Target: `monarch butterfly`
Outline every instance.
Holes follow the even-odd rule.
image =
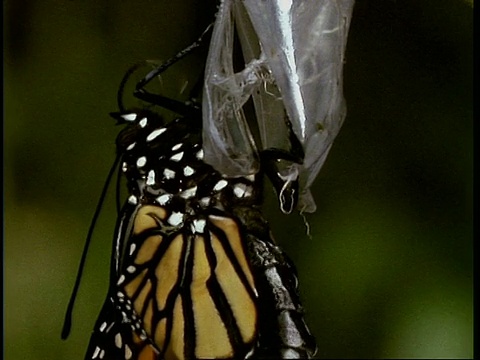
[[[310,358],[316,352],[316,344],[303,319],[303,311],[298,294],[298,282],[295,267],[284,252],[275,244],[269,227],[259,209],[262,199],[261,173],[237,177],[227,177],[203,161],[201,108],[194,102],[184,103],[145,92],[143,87],[152,77],[151,72],[137,85],[136,97],[176,111],[180,116],[167,124],[156,112],[144,109],[127,111],[120,105],[121,111],[110,115],[125,126],[116,139],[117,159],[121,164],[120,171],[126,179],[129,195],[119,214],[114,237],[109,290],[89,343],[85,359],[157,360],[215,358]],[[281,151],[271,149],[262,154],[266,167],[265,172],[282,184],[273,164],[288,157]],[[158,73],[183,57],[187,52],[179,54],[154,73]]]

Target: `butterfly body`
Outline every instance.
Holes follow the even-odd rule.
[[[307,357],[315,352],[315,344],[303,320],[303,311],[298,298],[295,269],[284,253],[273,242],[268,225],[258,209],[261,202],[261,179],[259,175],[230,178],[225,177],[203,161],[199,118],[181,117],[167,124],[155,112],[143,111],[113,114],[118,120],[127,124],[117,137],[117,148],[121,161],[121,170],[127,180],[129,195],[118,219],[113,249],[111,282],[106,301],[96,323],[85,359],[107,359],[160,360],[214,358],[239,359],[250,357]]]

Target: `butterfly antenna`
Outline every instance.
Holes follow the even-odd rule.
[[[85,243],[76,278],[75,284],[68,304],[63,326],[61,336],[64,341],[69,336],[71,329],[73,308],[79,287],[89,247],[94,229],[107,193],[108,188],[121,156],[117,155],[115,160],[109,172],[103,188],[93,217],[90,226]]]

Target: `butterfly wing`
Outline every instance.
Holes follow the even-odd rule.
[[[106,300],[98,317],[92,333],[86,354],[85,360],[103,359],[108,360],[116,360],[120,359],[133,360],[160,360],[158,353],[143,334],[139,334],[135,329],[136,323],[132,320],[128,310],[123,301],[119,297],[117,284],[119,276],[119,271],[124,246],[128,239],[131,232],[132,222],[137,212],[137,206],[127,202],[122,211],[117,222],[116,234],[113,243],[111,264],[110,285]]]
[[[145,334],[166,359],[197,358],[231,358],[244,357],[254,348],[257,331],[256,291],[239,227],[235,220],[224,216],[194,216],[178,223],[178,213],[167,207],[152,205],[143,205],[136,215],[123,266],[118,287],[122,299],[133,308],[124,310],[128,318],[137,322],[133,325]]]
[[[123,317],[119,308],[115,303],[114,297],[109,295],[105,302],[95,325],[88,347],[85,360],[92,360],[96,359],[113,360],[123,359],[128,360],[160,360],[159,354],[154,349],[146,339],[142,340],[139,335],[132,330],[132,326],[130,322],[127,318]]]

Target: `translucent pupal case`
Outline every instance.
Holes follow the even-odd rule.
[[[343,65],[348,32],[354,0],[270,0],[266,1],[250,0],[223,0],[219,9],[213,31],[206,68],[203,101],[204,143],[205,159],[219,171],[229,176],[246,175],[257,172],[260,166],[258,152],[270,148],[289,150],[291,145],[285,120],[286,116],[303,148],[305,156],[303,164],[293,163],[288,170],[292,175],[299,174],[300,194],[298,209],[305,212],[314,212],[316,206],[309,189],[325,161],[334,140],[340,129],[346,114],[346,107],[343,95]],[[243,107],[251,95],[253,99],[261,144],[255,143],[244,115]],[[233,42],[235,25],[237,30],[246,64],[244,69],[235,73],[233,66]]]

